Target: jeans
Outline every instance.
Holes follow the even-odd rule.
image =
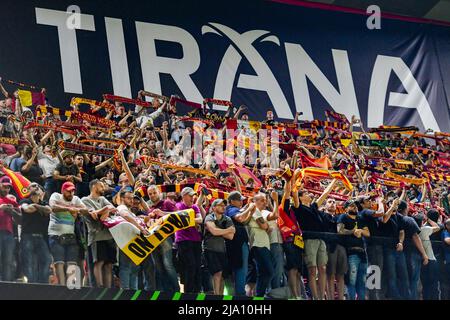
[[[178,243],[178,253],[179,261],[185,293],[199,293],[201,289],[202,282],[201,273],[201,253],[202,251],[201,242],[191,241],[182,241]]]
[[[48,198],[56,191],[56,184],[54,179],[52,178],[46,178],[44,184],[44,189]]]
[[[13,234],[2,230],[0,233],[0,263],[1,261],[0,270],[1,268],[0,279],[2,281],[14,281],[15,263],[14,255],[15,245],[15,239]]]
[[[418,286],[420,278],[421,270],[422,260],[421,256],[417,250],[413,249],[407,251],[406,254],[407,259],[408,271],[410,283],[410,300],[419,300],[418,291]]]
[[[156,284],[157,290],[167,292],[176,292],[180,290],[179,286],[177,273],[173,264],[172,243],[173,242],[171,239],[167,239],[152,253],[155,264],[156,278]]]
[[[379,267],[382,273],[383,271],[383,246],[381,245],[369,245],[367,248],[368,264],[371,265],[375,265]],[[379,300],[381,299],[380,295],[381,291],[380,289],[370,289],[369,292],[369,299],[372,300]]]
[[[235,290],[235,295],[238,296],[245,296],[246,294],[245,290],[246,278],[248,270],[249,250],[249,248],[248,243],[243,243],[242,248],[242,266],[239,268],[233,270],[234,274]]]
[[[256,296],[262,297],[265,295],[268,288],[271,282],[274,272],[272,257],[271,253],[269,249],[265,247],[252,247],[252,252],[256,267],[257,274],[256,285]]]
[[[156,275],[155,264],[153,258],[153,254],[151,254],[151,255],[147,257],[141,265],[141,269],[143,273],[143,278],[144,290],[149,291],[155,291],[156,289]]]
[[[42,235],[22,234],[21,241],[21,250],[23,269],[24,274],[27,278],[29,283],[37,283],[48,284],[49,282],[50,270],[49,270],[52,259],[46,238]]]
[[[440,293],[439,290],[439,266],[437,260],[429,260],[428,264],[422,268],[422,274],[421,274],[423,290],[423,300],[439,300]]]
[[[355,300],[357,294],[358,300],[365,300],[366,283],[367,267],[367,263],[361,255],[357,254],[348,255],[349,275],[348,292],[349,296],[349,300]]]
[[[274,271],[273,276],[271,283],[271,288],[273,289],[280,288],[282,284],[284,276],[284,253],[283,249],[282,244],[278,243],[272,243],[270,246],[270,250],[272,257],[272,262]]]
[[[120,250],[119,259],[119,271],[120,285],[122,289],[127,289],[138,290],[138,276],[140,268],[134,264],[134,262],[129,258]]]
[[[449,300],[450,298],[450,261],[447,261],[445,265],[444,281],[442,282],[443,284],[442,286],[443,290],[442,299],[446,299]]]
[[[385,249],[384,266],[384,270],[386,270],[387,276],[388,285],[390,297],[394,299],[402,299],[404,300],[410,298],[409,286],[409,280],[405,254],[403,251],[399,252],[395,249],[386,247]]]

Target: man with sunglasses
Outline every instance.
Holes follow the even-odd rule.
[[[227,260],[226,254],[225,239],[232,240],[235,233],[235,228],[232,221],[228,216],[224,215],[226,206],[226,200],[220,199],[215,199],[211,205],[209,214],[205,217],[205,233],[203,243],[203,247],[208,269],[213,278],[214,295],[223,295],[224,285],[223,272],[226,270]]]
[[[22,265],[24,273],[27,278],[29,283],[36,283],[49,284],[50,266],[52,259],[47,242],[47,234],[49,222],[49,216],[53,210],[43,201],[45,194],[44,190],[38,183],[33,183],[29,185],[30,194],[29,197],[20,201],[21,210],[23,214],[22,219],[21,247]]]
[[[246,200],[239,191],[234,191],[229,194],[228,201],[229,204],[226,209],[225,214],[232,219],[235,226],[236,232],[233,240],[226,241],[227,251],[228,257],[233,274],[235,290],[235,295],[245,296],[246,292],[245,290],[246,278],[248,270],[249,250],[248,240],[249,241],[247,232],[245,228],[245,223],[247,223],[256,209],[256,205],[253,203],[246,205],[243,209],[243,200]]]
[[[67,181],[61,186],[61,193],[53,193],[49,200],[49,204],[53,211],[50,216],[50,221],[48,229],[49,241],[50,250],[53,256],[57,275],[60,285],[66,285],[66,267],[70,265],[77,265],[79,258],[79,246],[75,234],[75,222],[79,215],[85,215],[90,213],[79,197],[75,195],[76,186],[71,182]]]

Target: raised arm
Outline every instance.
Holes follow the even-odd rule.
[[[234,216],[234,218],[237,222],[244,223],[248,221],[256,210],[256,206],[254,203],[250,203],[244,211]]]
[[[271,213],[267,216],[267,221],[277,220],[279,216],[279,207],[278,198],[278,194],[276,191],[272,191],[271,193],[271,197],[273,201],[273,209]],[[284,198],[285,194],[284,196],[283,194],[283,200]],[[288,182],[287,185],[289,185]]]
[[[127,176],[127,177],[131,186],[135,184],[135,179],[129,167],[124,155],[122,148],[121,149],[120,147],[118,152],[121,159],[122,165],[123,170]]]
[[[333,179],[332,181],[327,187],[321,195],[317,200],[316,202],[318,207],[320,207],[326,199],[331,191],[332,191],[334,187],[338,180],[337,179]]]

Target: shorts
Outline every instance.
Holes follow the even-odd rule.
[[[348,266],[346,249],[342,246],[338,244],[337,243],[335,251],[333,252],[328,254],[327,273],[328,276],[333,275],[344,275],[346,274],[348,270]]]
[[[204,256],[206,260],[206,265],[208,270],[211,275],[213,275],[219,272],[223,272],[226,268],[227,264],[227,257],[225,252],[218,252],[207,250],[204,251]]]
[[[50,251],[53,257],[54,264],[62,263],[71,264],[77,264],[79,257],[79,247],[78,243],[66,245],[61,245],[59,241],[59,237],[50,235],[49,238],[49,245]]]
[[[92,243],[90,247],[92,255],[93,262],[95,263],[101,261],[105,263],[111,263],[113,264],[117,262],[117,247],[115,241],[111,239],[111,240],[96,241]]]
[[[288,271],[293,269],[297,269],[300,273],[302,272],[303,260],[303,250],[297,246],[292,242],[286,242],[284,243],[283,244],[283,248],[285,253],[286,259],[286,268]]]
[[[305,262],[308,268],[320,266],[327,266],[328,256],[325,242],[320,239],[306,239],[305,242]]]

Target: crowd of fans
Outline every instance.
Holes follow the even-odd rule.
[[[108,128],[56,112],[47,103],[45,111],[37,105],[23,106],[16,86],[9,91],[2,85],[1,89],[6,98],[0,102],[0,137],[17,139],[11,144],[2,140],[0,147],[2,166],[21,174],[31,182],[28,195],[22,198],[14,191],[12,178],[5,175],[0,178],[0,280],[66,285],[68,265],[81,266],[83,285],[110,288],[157,290],[171,292],[225,294],[255,296],[274,295],[287,290],[285,297],[299,299],[450,299],[450,255],[450,138],[445,133],[419,134],[416,129],[385,127],[376,132],[365,132],[362,122],[354,117],[349,121],[336,113],[327,114],[327,121],[301,121],[299,112],[290,124],[276,121],[271,110],[267,111],[265,121],[248,123],[248,111],[243,105],[236,110],[230,105],[226,114],[201,108],[188,115],[180,113],[180,104],[156,95],[148,106],[114,101],[93,104],[86,113],[114,121],[116,125]],[[143,263],[137,266],[117,246],[109,230],[101,221],[117,214],[137,226],[145,236],[149,228],[165,214],[189,208],[196,212],[195,226],[179,231],[159,245]],[[211,142],[232,123],[237,123],[232,134],[258,146],[259,156],[251,163],[249,147],[234,144],[225,151],[234,153],[235,164],[222,166]],[[64,150],[61,141],[115,150],[114,156]],[[279,135],[279,142],[265,149],[255,138],[254,125]],[[306,174],[302,169],[313,167],[341,173],[349,179],[350,187],[335,176],[321,177]],[[204,139],[199,152],[190,142],[197,132]],[[283,220],[292,222],[290,234],[283,233]],[[72,104],[70,112],[83,111],[82,104]],[[238,168],[246,168],[253,176],[241,176]],[[190,157],[197,152],[203,156],[195,164]],[[373,275],[375,285],[366,284],[368,266],[370,279]],[[136,101],[143,101],[148,92],[140,91]],[[181,185],[180,190],[170,189],[174,185]],[[107,139],[118,143],[111,147]],[[32,127],[30,123],[47,124]]]

